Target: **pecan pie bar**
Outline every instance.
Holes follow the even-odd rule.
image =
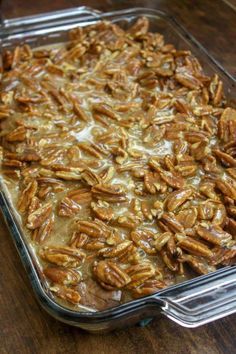
[[[217,75],[208,76],[190,51],[176,49],[172,44],[165,44],[162,34],[150,32],[147,18],[141,18],[127,31],[108,21],[70,31],[67,42],[56,46],[32,49],[26,44],[4,53],[0,92],[1,148],[1,174],[11,196],[12,203],[19,214],[27,242],[33,247],[49,291],[58,301],[71,308],[80,310],[84,305],[93,310],[101,310],[154,292],[192,277],[214,271],[219,267],[236,263],[236,109],[228,106],[223,91],[223,83]]]

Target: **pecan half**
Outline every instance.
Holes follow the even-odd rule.
[[[167,189],[167,185],[161,180],[159,173],[153,172],[146,172],[144,175],[144,185],[146,189],[150,194],[154,194],[158,192],[164,193]]]
[[[205,245],[201,242],[194,239],[183,234],[176,234],[175,238],[176,238],[178,246],[191,254],[198,255],[200,256],[209,258],[212,257],[212,251]]]
[[[100,220],[105,221],[109,221],[114,217],[114,213],[113,210],[108,203],[104,201],[98,200],[98,202],[92,202],[91,204],[91,208],[95,214]]]
[[[182,224],[185,230],[187,229],[191,229],[195,224],[197,220],[198,213],[197,208],[193,207],[190,208],[182,210],[176,215],[176,219]]]
[[[110,261],[101,261],[97,263],[96,262],[93,268],[93,273],[95,277],[101,286],[108,290],[120,289],[126,286],[131,280],[129,276],[115,263]]]
[[[132,230],[137,228],[141,221],[140,217],[135,215],[129,214],[120,216],[115,220],[118,225],[124,228],[130,229]]]
[[[82,189],[70,190],[72,191],[68,192],[67,197],[76,203],[80,205],[88,204],[91,202],[92,198],[91,192],[88,190],[84,188],[80,188]]]
[[[132,289],[132,295],[136,298],[137,298],[149,295],[159,291],[160,290],[166,287],[167,285],[164,281],[155,279],[149,279],[146,281],[139,287]]]
[[[118,258],[122,257],[126,254],[129,253],[132,248],[132,241],[125,241],[121,243],[112,247],[107,247],[100,250],[98,254],[105,258]]]
[[[153,245],[155,237],[155,235],[152,231],[145,229],[141,230],[139,230],[133,231],[131,232],[130,236],[132,240],[135,244],[137,246],[144,250],[146,253],[151,255],[156,253],[156,250],[154,246]]]
[[[170,193],[166,199],[165,200],[165,204],[168,211],[173,211],[180,206],[192,196],[193,190],[190,188],[183,188],[185,189],[180,189],[174,192]]]
[[[100,113],[98,114],[102,114],[114,120],[119,120],[119,118],[109,106],[104,103],[105,104],[99,103],[98,104],[94,104],[92,108],[93,108],[93,112]]]
[[[208,146],[208,142],[203,140],[202,141],[192,144],[190,151],[191,151],[191,155],[193,156],[196,161],[200,161],[204,159],[210,152],[210,150]]]
[[[185,180],[180,176],[178,174],[167,171],[161,171],[160,174],[160,176],[166,183],[168,185],[171,187],[178,189],[179,188],[183,188],[185,184]]]
[[[38,185],[37,181],[36,180],[32,180],[34,181],[29,182],[25,189],[22,192],[19,198],[18,203],[18,208],[20,212],[24,213],[28,208],[32,200],[36,194],[37,193]]]
[[[151,278],[155,275],[156,272],[154,267],[151,263],[145,262],[139,264],[131,266],[130,267],[126,269],[127,274],[130,276],[131,280],[128,284],[127,287],[128,289],[132,289],[137,287],[144,283],[147,280]]]
[[[70,181],[76,181],[81,180],[81,174],[79,173],[74,172],[70,171],[56,171],[55,173],[56,177],[57,177],[63,180]]]
[[[65,286],[59,285],[55,285],[57,286],[50,287],[50,291],[56,294],[56,296],[73,304],[77,304],[80,302],[81,298],[81,297],[78,291],[75,290]]]
[[[227,142],[234,139],[235,141],[236,137],[236,110],[229,107],[227,107],[223,112],[219,120],[218,125],[218,132],[219,138],[225,142]]]
[[[153,243],[154,247],[159,251],[161,251],[161,249],[165,246],[172,236],[172,233],[168,232],[163,232],[165,233],[155,235],[155,241]]]
[[[163,248],[160,252],[162,259],[164,263],[170,271],[171,271],[175,273],[180,273],[181,269],[180,268],[180,264],[178,260],[175,256],[174,258],[169,251]]]
[[[32,239],[36,242],[40,244],[47,240],[50,235],[52,232],[55,220],[54,217],[54,215],[51,215],[50,217],[46,219],[44,223],[38,228],[34,229],[32,237]]]
[[[81,277],[80,273],[72,269],[69,269],[61,267],[55,267],[51,266],[46,268],[45,268],[43,272],[48,279],[54,283],[65,285],[76,285],[80,282],[81,278]]]
[[[86,234],[91,237],[96,238],[106,238],[112,235],[112,231],[106,224],[99,220],[94,220],[96,221],[78,221],[77,224],[77,230],[82,233]]]
[[[213,250],[213,256],[211,260],[211,263],[214,265],[222,264],[225,265],[232,265],[236,263],[236,247],[235,245],[230,248],[215,247]]]
[[[85,259],[86,255],[81,251],[77,249],[69,247],[53,247],[51,246],[49,247],[46,246],[40,250],[39,253],[40,257],[46,261],[50,263],[57,264],[55,265],[66,267],[75,267],[73,268],[80,266],[81,264]]]
[[[198,235],[202,238],[210,243],[217,245],[222,245],[222,246],[226,245],[230,240],[231,242],[232,237],[230,234],[223,230],[219,226],[215,225],[214,226],[208,225],[206,226],[198,225],[196,229]]]
[[[227,172],[232,178],[236,180],[236,168],[229,168],[228,167]]]
[[[26,138],[26,130],[24,126],[19,126],[19,127],[15,129],[6,135],[6,140],[9,142],[20,142],[25,140]]]
[[[218,197],[214,189],[215,187],[215,183],[209,182],[205,182],[200,185],[200,189],[199,189],[202,194],[207,197],[211,199],[216,200],[218,199]]]
[[[170,231],[175,233],[178,232],[184,232],[184,228],[181,223],[177,220],[174,214],[170,212],[171,213],[163,213],[159,220],[166,228],[166,231]]]
[[[218,225],[222,227],[225,225],[226,221],[226,209],[224,205],[220,203],[216,203],[214,207],[214,215],[212,221],[212,222],[214,225]]]
[[[216,271],[216,267],[211,265],[205,260],[202,258],[196,256],[190,255],[185,255],[187,254],[183,255],[182,256],[179,260],[182,262],[186,262],[195,272],[201,275],[207,274],[211,272]]]
[[[221,102],[223,94],[223,84],[221,80],[219,80],[219,78],[217,74],[215,74],[212,79],[210,84],[209,89],[212,101],[213,100],[213,105],[217,105]]]
[[[106,201],[106,202],[115,203],[125,202],[127,199],[126,194],[122,185],[118,184],[112,184],[114,185],[108,184],[98,184],[94,186],[93,186],[91,192],[92,190],[92,194],[96,199],[100,199]]]
[[[187,67],[179,67],[176,71],[175,78],[179,83],[188,88],[193,90],[202,87],[202,85],[201,81],[190,72]]]
[[[67,197],[64,197],[59,204],[58,209],[58,215],[61,216],[70,217],[77,214],[81,209],[81,207],[75,202],[71,199]]]
[[[214,182],[216,183],[216,187],[225,195],[235,200],[236,200],[236,188],[227,181],[220,179],[218,179]]]
[[[85,170],[81,173],[81,180],[85,182],[90,186],[93,186],[99,184],[101,181],[100,177],[96,174],[90,170],[87,169]]]
[[[27,221],[27,225],[26,225],[28,229],[32,229],[33,230],[41,226],[47,218],[48,218],[52,211],[52,205],[51,203],[47,203],[45,204],[34,211],[30,214],[28,216]]]
[[[214,154],[217,158],[224,166],[229,167],[236,167],[236,159],[234,158],[230,155],[220,150],[214,149],[213,152]]]

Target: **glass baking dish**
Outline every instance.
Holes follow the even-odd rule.
[[[181,325],[187,327],[196,327],[236,312],[236,266],[226,267],[214,272],[163,290],[149,296],[144,297],[104,311],[94,312],[76,312],[60,305],[52,298],[45,284],[41,270],[20,226],[19,218],[11,203],[10,197],[4,182],[0,179],[0,207],[24,266],[28,274],[37,298],[44,309],[57,319],[66,323],[82,328],[91,332],[98,332],[107,331],[137,323],[144,325],[153,317],[162,314]],[[224,84],[225,93],[231,105],[235,105],[236,90],[235,85],[236,81],[213,59],[201,45],[172,18],[163,12],[150,9],[138,8],[105,13],[85,7],[80,7],[67,10],[52,12],[35,16],[1,20],[0,37],[1,53],[22,43],[27,43],[34,47],[57,43],[65,41],[68,30],[78,26],[85,26],[101,20],[109,20],[125,27],[137,20],[141,16],[147,16],[150,22],[151,31],[162,33],[167,41],[174,44],[178,48],[191,50],[201,62],[206,72],[210,75],[217,72]]]

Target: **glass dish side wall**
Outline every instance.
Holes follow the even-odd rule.
[[[171,19],[164,13],[148,9],[133,9],[110,13],[101,14],[84,8],[80,10],[77,9],[76,15],[71,11],[64,13],[60,12],[37,16],[13,20],[3,23],[0,34],[1,52],[13,48],[17,45],[27,43],[33,47],[37,47],[67,41],[67,31],[72,28],[79,26],[85,26],[105,19],[117,23],[123,27],[129,26],[141,16],[145,16],[149,18],[152,32],[161,32],[164,36],[166,41],[174,44],[178,48],[190,50],[198,57],[206,72],[210,75],[216,72],[224,82],[227,98],[233,102],[233,97],[235,94],[235,81],[231,78],[208,57],[206,51],[195,43],[194,39],[177,24],[175,20]],[[92,331],[105,331],[137,322],[145,318],[156,315],[162,311],[166,313],[168,317],[173,318],[165,309],[167,308],[167,299],[164,291],[148,297],[133,301],[112,309],[96,313],[80,313],[69,310],[61,306],[54,301],[47,292],[40,276],[40,272],[36,266],[37,262],[33,258],[25,241],[25,239],[16,221],[16,216],[14,211],[11,207],[8,199],[4,192],[1,195],[1,207],[20,255],[30,277],[35,292],[42,306],[51,314],[56,318],[64,322]],[[179,287],[174,287],[168,289],[168,296],[170,299],[172,292],[172,288],[181,298],[181,294],[189,282],[185,282]],[[192,290],[196,290],[195,284],[200,284],[196,280],[191,281]],[[180,324],[188,326],[182,322],[179,319]],[[203,278],[208,280],[208,275]],[[168,310],[171,311],[170,305]]]
[[[32,47],[36,47],[63,42],[67,40],[67,31],[78,26],[85,26],[103,20],[108,20],[118,24],[123,28],[127,28],[141,16],[147,16],[150,22],[150,30],[153,32],[160,32],[165,37],[165,41],[174,44],[177,49],[191,50],[198,58],[203,66],[205,71],[210,75],[217,72],[223,81],[228,98],[232,98],[236,91],[236,80],[225,71],[215,60],[199,42],[174,19],[163,12],[155,10],[143,8],[137,8],[106,13],[99,14],[99,11],[84,7],[62,11],[58,11],[37,16],[27,17],[8,20],[3,20],[0,29],[0,39],[1,51],[13,48],[17,45],[24,43],[28,43]]]

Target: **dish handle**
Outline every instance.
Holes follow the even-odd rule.
[[[200,277],[193,282],[186,284],[181,284],[169,290],[164,291],[160,294],[156,295],[155,299],[161,308],[163,314],[175,322],[185,327],[193,328],[208,323],[236,312],[236,266],[226,267],[218,271],[205,276]]]

